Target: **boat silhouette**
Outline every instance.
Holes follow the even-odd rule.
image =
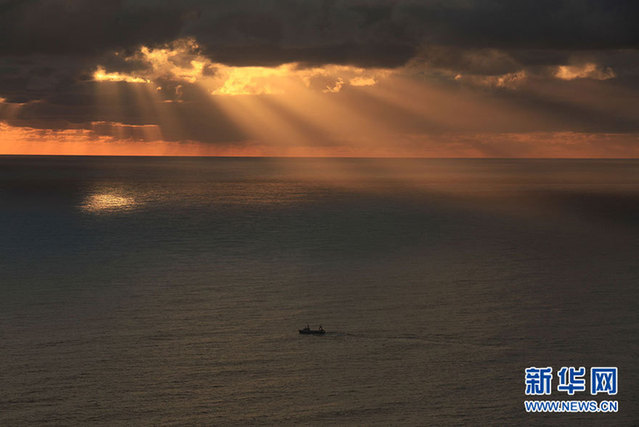
[[[299,329],[299,333],[301,334],[312,335],[322,335],[326,333],[326,332],[322,327],[320,324],[319,329],[315,330],[309,329],[311,328],[307,325],[304,329]]]

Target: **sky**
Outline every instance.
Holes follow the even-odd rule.
[[[632,0],[445,0],[130,0],[0,0],[0,154],[159,155],[444,157],[532,157],[639,158],[639,2]]]

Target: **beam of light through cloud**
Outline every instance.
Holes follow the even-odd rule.
[[[574,55],[562,63],[578,65],[541,65],[530,68],[513,52],[498,48],[460,49],[438,45],[424,50],[423,56],[395,68],[325,63],[286,62],[272,65],[232,65],[218,61],[191,36],[156,44],[140,44],[134,49],[114,50],[94,59],[89,78],[75,83],[58,97],[26,100],[18,96],[0,98],[0,120],[6,120],[5,135],[22,126],[32,135],[41,128],[41,149],[51,153],[53,142],[66,146],[59,152],[80,152],[80,138],[91,143],[84,152],[145,153],[173,153],[181,147],[191,154],[246,153],[250,155],[379,156],[495,157],[528,155],[553,156],[560,151],[536,137],[537,149],[524,144],[503,145],[504,134],[519,142],[531,135],[552,135],[553,144],[563,137],[566,147],[573,147],[573,156],[588,156],[601,151],[592,147],[592,153],[583,152],[572,136],[591,132],[600,133],[594,140],[605,141],[607,135],[633,142],[637,129],[632,88],[625,88],[630,95],[612,98],[619,88],[605,82],[618,76],[613,69]],[[9,152],[38,150],[25,147],[25,140],[17,138],[14,148],[5,136],[4,147]],[[33,94],[55,81],[39,79]],[[472,142],[480,135],[486,140],[482,143]],[[78,146],[70,149],[73,139]]]
[[[290,63],[275,67],[230,67],[215,63],[218,78],[209,80],[209,84],[215,85],[222,81],[221,86],[210,91],[214,95],[246,95],[285,94],[287,89],[292,89],[290,83],[300,84],[307,88],[326,93],[337,93],[347,86],[373,86],[390,75],[393,71],[382,69],[366,69],[357,67],[333,65],[306,68],[296,63]]]
[[[98,81],[127,82],[128,83],[150,83],[150,80],[141,77],[137,77],[117,72],[106,72],[104,68],[99,65],[93,75],[94,79]]]
[[[366,68],[343,65],[330,65],[307,67],[299,63],[288,63],[273,67],[257,66],[231,66],[214,62],[200,52],[199,46],[194,39],[188,38],[175,41],[163,47],[154,48],[143,46],[133,54],[128,56],[121,52],[113,52],[125,63],[137,62],[146,65],[140,69],[128,72],[120,71],[108,71],[100,64],[93,73],[93,78],[97,81],[104,81],[138,83],[157,83],[169,81],[177,85],[181,82],[196,83],[208,87],[212,95],[259,95],[284,93],[284,86],[292,80],[326,93],[336,93],[346,86],[374,86],[379,80],[391,75],[391,69]]]

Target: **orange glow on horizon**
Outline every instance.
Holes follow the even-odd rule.
[[[233,157],[374,157],[389,158],[406,157],[455,158],[490,158],[495,157],[528,158],[639,158],[639,134],[589,134],[569,132],[543,133],[479,134],[471,135],[449,134],[432,137],[421,135],[406,136],[404,147],[367,147],[346,145],[317,147],[307,146],[272,146],[250,141],[239,143],[211,144],[196,142],[148,141],[121,140],[108,136],[96,136],[92,131],[84,129],[44,130],[25,127],[14,127],[0,122],[0,155],[72,155],[95,156],[210,156]],[[506,154],[500,157],[491,154],[500,150]]]

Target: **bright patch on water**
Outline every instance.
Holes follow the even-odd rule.
[[[93,213],[113,213],[127,211],[132,209],[136,206],[136,202],[134,198],[114,194],[103,193],[99,194],[93,194],[88,197],[87,198],[80,207],[83,211]]]

